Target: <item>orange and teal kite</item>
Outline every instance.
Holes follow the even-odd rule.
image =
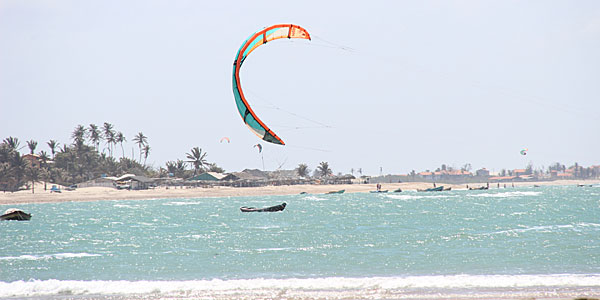
[[[303,28],[297,25],[289,24],[278,24],[263,29],[251,35],[242,45],[238,51],[234,62],[233,71],[233,92],[238,110],[244,122],[250,130],[262,139],[268,142],[281,145],[286,145],[281,138],[280,138],[259,119],[249,105],[242,91],[239,72],[244,61],[250,53],[260,46],[276,39],[289,38],[311,39],[309,33]]]

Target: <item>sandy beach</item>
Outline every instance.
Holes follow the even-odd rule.
[[[42,182],[35,185],[35,194],[28,190],[11,193],[11,192],[0,193],[0,205],[15,205],[27,203],[38,203],[84,201],[115,200],[153,199],[168,198],[193,198],[250,196],[265,195],[289,195],[304,192],[312,194],[322,194],[332,191],[343,190],[347,193],[364,193],[377,189],[375,184],[314,185],[294,185],[251,187],[227,187],[219,186],[210,188],[162,187],[146,190],[118,190],[113,188],[97,187],[80,188],[72,191],[67,191],[63,189],[61,193],[50,192],[50,183],[45,191]],[[515,182],[513,186],[518,187],[540,185],[575,185],[582,184],[587,185],[598,184],[598,180],[558,180],[556,181],[528,182]],[[382,183],[382,189],[391,192],[399,188],[404,191],[431,188],[433,183],[421,182],[408,182],[404,183]],[[437,186],[450,187],[454,190],[466,189],[467,184],[450,184],[438,183]],[[470,187],[486,186],[486,183],[469,183]],[[490,183],[490,189],[498,188],[497,183]],[[512,188],[512,183],[506,183],[506,188]],[[505,183],[500,183],[500,189],[504,188]]]

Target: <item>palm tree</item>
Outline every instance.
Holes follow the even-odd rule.
[[[127,141],[125,136],[124,136],[122,132],[118,132],[116,135],[115,143],[120,143],[122,150],[122,158],[124,158],[124,153],[123,142],[125,142]]]
[[[30,154],[34,154],[36,148],[38,144],[36,141],[32,140],[28,141],[27,140],[27,144],[30,150]]]
[[[49,147],[51,151],[52,155],[52,160],[54,160],[55,155],[56,151],[56,147],[57,148],[59,144],[58,142],[54,140],[50,140],[47,144]]]
[[[47,168],[47,163],[49,159],[48,153],[42,150],[38,154],[40,158],[41,163],[41,167],[42,167],[44,172],[42,172],[42,178],[44,181],[44,190],[46,190],[47,186],[47,181],[49,173],[49,172]]]
[[[93,124],[90,124],[88,129],[89,137],[90,141],[92,142],[96,149],[96,151],[98,151],[99,145],[99,143],[102,138],[101,132],[100,131],[97,125]]]
[[[10,149],[17,151],[20,150],[18,149],[20,144],[19,139],[11,136],[7,137],[9,138],[5,138],[3,142],[7,144],[8,145]]]
[[[149,155],[151,148],[149,145],[145,145],[143,149],[142,149],[144,156],[144,165],[146,165],[146,162],[147,158]]]
[[[79,148],[83,145],[84,141],[84,137],[86,133],[87,130],[86,129],[83,125],[78,125],[75,129],[72,134],[73,141],[77,148]]]
[[[13,173],[14,175],[14,182],[13,191],[17,191],[21,185],[21,180],[27,167],[27,163],[26,162],[19,153],[15,151],[14,153],[13,151],[13,156],[10,162],[12,175]]]
[[[133,139],[133,141],[137,144],[138,144],[140,156],[140,158],[139,160],[141,164],[142,149],[142,145],[143,146],[147,144],[147,137],[141,132],[139,132]]]
[[[113,129],[113,125],[107,122],[104,122],[103,129],[103,134],[109,148],[109,154],[111,158],[112,156],[112,146],[115,142],[115,133]]]
[[[333,173],[329,166],[327,162],[321,162],[317,168],[317,170],[321,177],[329,176]]]
[[[299,164],[296,170],[298,175],[298,176],[303,177],[307,177],[309,173],[309,170],[307,165],[303,163],[302,163],[300,164]]]
[[[187,161],[191,163],[194,165],[194,176],[197,175],[197,171],[201,168],[204,168],[204,165],[208,163],[205,159],[205,158],[207,154],[206,152],[202,153],[202,151],[199,147],[195,147],[191,149],[191,153],[186,153],[186,157],[191,160]]]

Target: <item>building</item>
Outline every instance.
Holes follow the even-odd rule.
[[[226,175],[221,173],[215,172],[206,172],[195,176],[188,179],[190,181],[215,181],[224,180],[222,179],[226,177]]]
[[[490,171],[485,168],[481,168],[483,169],[476,170],[476,176],[481,177],[489,177],[490,175]]]
[[[26,161],[27,161],[30,166],[39,168],[41,165],[42,160],[40,156],[36,154],[24,154],[26,155],[22,155],[22,159]]]

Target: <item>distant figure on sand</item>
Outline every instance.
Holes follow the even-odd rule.
[[[377,182],[376,189],[378,192],[381,191],[381,185],[382,184],[378,183]]]

